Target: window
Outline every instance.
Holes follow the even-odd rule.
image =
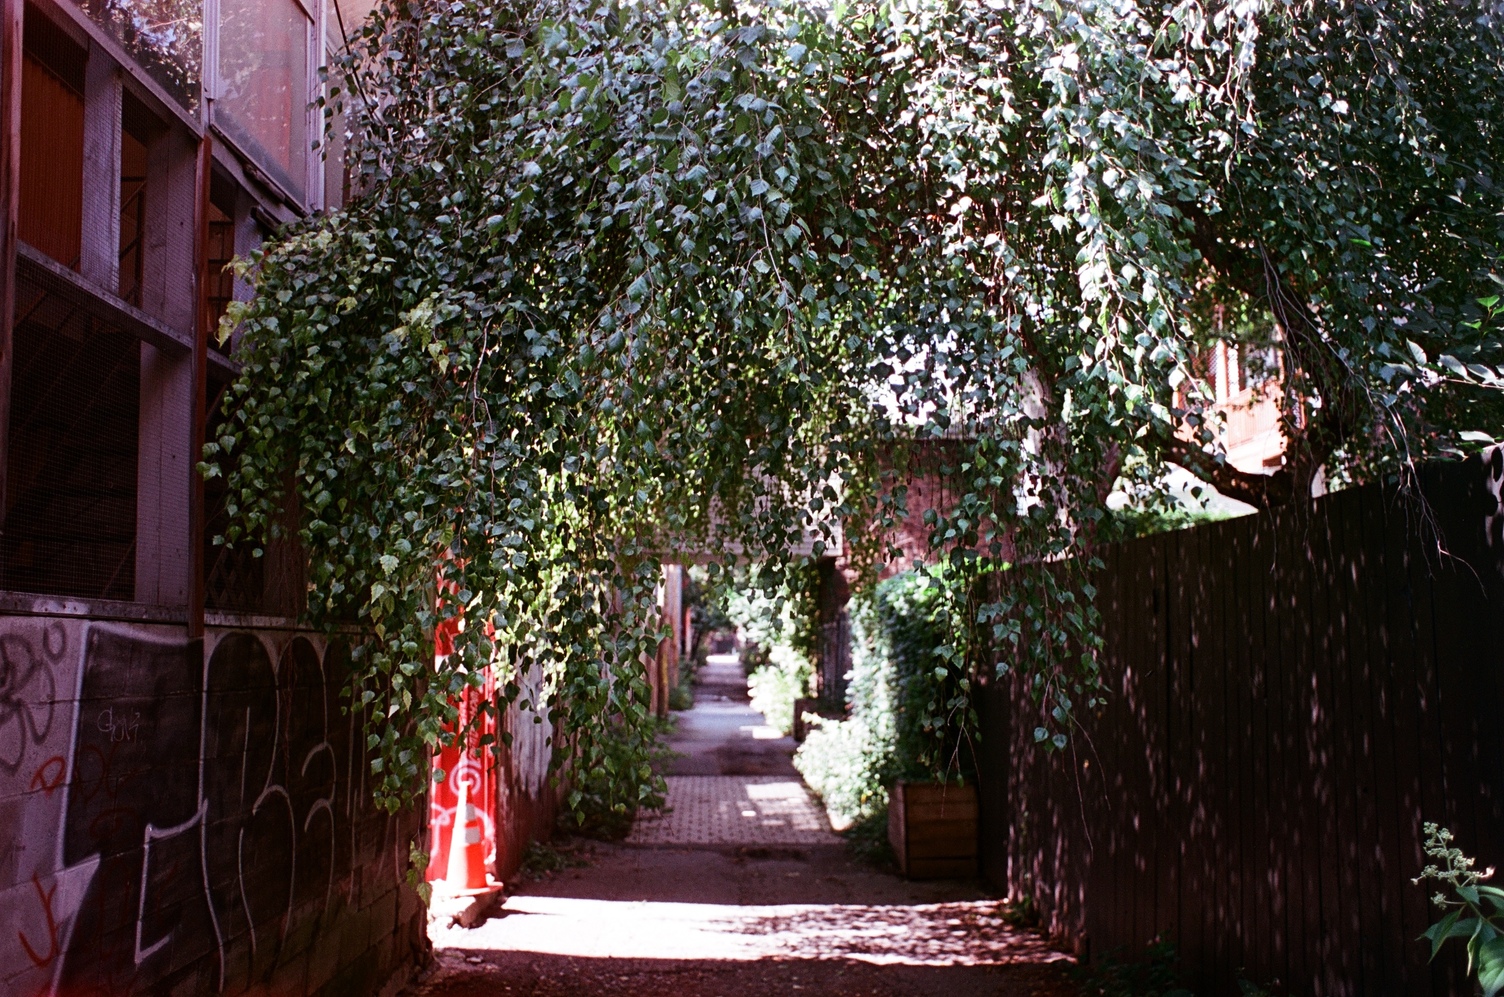
[[[51,22],[28,8],[25,14],[20,155],[20,193],[17,224],[19,238],[72,270],[80,264],[83,200],[84,86],[85,51]]]
[[[221,0],[219,90],[215,108],[215,123],[289,193],[300,199],[305,197],[311,141],[309,131],[311,19],[297,0]]]
[[[73,0],[87,15],[110,32],[162,87],[186,109],[192,111],[198,107],[201,86],[203,37],[202,24],[203,0]]]

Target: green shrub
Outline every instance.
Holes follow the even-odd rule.
[[[735,625],[743,643],[742,663],[748,675],[748,686],[753,708],[764,714],[768,724],[786,734],[792,730],[794,701],[811,693],[815,670],[813,665],[816,643],[816,577],[812,571],[802,571],[780,578],[753,567],[738,578],[736,586],[726,594],[726,617]]]
[[[752,671],[748,679],[748,689],[753,709],[763,714],[767,724],[786,734],[792,730],[795,700],[808,695],[814,675],[814,669],[807,656],[783,644],[775,644],[768,653],[767,662]]]
[[[967,732],[975,729],[965,658],[966,628],[963,581],[940,568],[903,573],[878,585],[875,608],[891,663],[892,690],[889,695],[894,712],[895,778],[971,777],[975,772]]]
[[[852,624],[852,666],[847,685],[848,717],[839,721],[819,720],[795,756],[795,767],[824,802],[835,826],[842,828],[880,820],[886,812],[889,786],[896,780],[972,775],[970,748],[945,719],[947,710],[971,710],[956,652],[955,584],[939,571],[911,571],[880,583],[872,595],[855,597],[849,608]]]
[[[1234,513],[1212,508],[1192,508],[1169,499],[1163,499],[1158,502],[1123,506],[1109,511],[1099,525],[1099,539],[1103,542],[1114,542],[1183,529],[1231,518]]]
[[[1432,822],[1425,822],[1422,827],[1426,835],[1425,853],[1432,861],[1413,882],[1435,881],[1441,889],[1432,897],[1433,904],[1447,913],[1421,936],[1431,944],[1431,956],[1433,960],[1447,941],[1454,939],[1465,942],[1469,975],[1476,977],[1483,997],[1494,997],[1504,991],[1504,889],[1484,884],[1495,873],[1492,868],[1483,873],[1476,870],[1476,861],[1454,846],[1454,836],[1451,831]]]
[[[681,670],[678,684],[671,688],[669,692],[669,706],[671,710],[679,711],[691,709],[694,705],[694,671],[691,658],[681,662]]]
[[[740,574],[732,587],[725,595],[725,616],[736,628],[744,645],[743,662],[749,675],[755,669],[769,664],[775,648],[783,647],[796,652],[811,661],[817,653],[817,576],[812,570],[798,571],[780,578],[763,569],[753,567]]]
[[[888,797],[885,773],[891,753],[890,748],[863,719],[853,718],[837,721],[817,719],[795,756],[796,767],[807,783],[823,800],[833,825],[838,830],[844,830],[866,819],[879,818],[886,812]]]
[[[888,802],[888,785],[894,775],[896,754],[893,660],[877,618],[872,598],[857,596],[850,604],[852,668],[847,681],[848,718],[840,721],[818,719],[795,755],[794,764],[809,786],[822,798],[834,826],[839,830],[885,815]]]
[[[574,765],[568,770],[566,798],[570,805],[561,809],[556,818],[556,827],[566,834],[609,841],[620,840],[628,834],[639,811],[662,809],[666,799],[654,786],[651,778],[655,770],[660,771],[670,755],[664,737],[670,729],[670,722],[652,718],[650,722],[626,730],[642,742],[626,740],[624,736],[606,743],[611,750],[604,751],[598,766]],[[641,782],[635,797],[624,798],[614,790],[619,785],[622,770],[629,766]],[[605,717],[602,722],[606,725],[623,727],[620,717]]]
[[[1137,958],[1123,959],[1120,953],[1111,953],[1095,965],[1078,968],[1077,975],[1084,997],[1195,997],[1179,985],[1179,961],[1175,945],[1162,939],[1151,944]]]
[[[577,846],[564,843],[530,841],[524,851],[520,871],[528,877],[536,879],[568,869],[589,866],[589,861]]]

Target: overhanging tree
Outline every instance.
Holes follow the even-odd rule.
[[[315,620],[358,618],[372,635],[353,658],[352,696],[370,710],[381,797],[394,803],[424,784],[423,751],[455,716],[451,698],[490,661],[543,667],[574,765],[575,806],[625,814],[654,795],[641,664],[659,639],[653,596],[659,560],[680,551],[787,566],[810,534],[818,555],[839,522],[860,556],[876,560],[897,516],[924,516],[937,549],[964,578],[1015,564],[967,613],[1007,663],[1032,678],[1044,744],[1063,744],[1075,704],[1099,696],[1091,591],[1082,574],[1029,568],[1088,551],[1109,485],[1123,473],[1152,482],[1170,459],[1261,505],[1305,495],[1317,468],[1357,479],[1398,472],[1500,422],[1486,276],[1499,249],[1498,26],[1484,3],[904,0],[892,2],[603,5],[585,0],[409,2],[382,4],[342,67],[358,195],[346,209],[290,228],[249,262],[258,297],[233,313],[244,370],[205,468],[229,478],[233,542],[261,542],[295,485]],[[1271,476],[1241,475],[1220,456],[1193,357],[1219,335],[1279,356],[1290,462]],[[902,481],[921,454],[955,500],[912,509]],[[435,623],[458,616],[465,625],[453,656],[429,661]],[[964,690],[983,640],[960,639],[946,652]],[[937,722],[965,723],[961,702]]]

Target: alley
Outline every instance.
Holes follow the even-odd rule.
[[[791,766],[794,745],[750,708],[739,661],[714,655],[700,677],[693,709],[677,715],[665,814],[644,816],[621,844],[590,843],[575,850],[585,864],[531,880],[509,896],[496,914],[474,928],[435,927],[435,967],[415,997],[479,997],[485,995],[625,997],[666,994],[690,997],[808,994],[867,995],[1051,995],[1068,993],[1066,961],[1035,936],[1006,926],[997,903],[969,882],[908,882],[853,857]]]

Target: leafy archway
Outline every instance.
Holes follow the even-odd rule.
[[[315,619],[357,618],[374,635],[354,657],[353,694],[371,708],[381,797],[393,804],[423,784],[422,747],[441,737],[454,694],[497,654],[543,666],[575,759],[575,804],[625,812],[652,795],[640,660],[657,645],[656,566],[677,551],[786,566],[843,536],[858,560],[877,561],[899,516],[923,517],[937,552],[965,574],[1089,553],[1108,487],[1122,474],[1152,481],[1172,458],[1255,503],[1300,496],[1319,467],[1356,477],[1390,473],[1498,422],[1497,398],[1462,382],[1496,384],[1497,344],[1480,281],[1499,248],[1499,31],[1485,3],[923,0],[705,5],[406,0],[381,4],[342,68],[357,196],[347,209],[294,226],[249,262],[258,297],[233,313],[244,371],[206,470],[229,478],[235,542],[259,542],[273,527],[293,467]],[[1045,745],[1063,743],[1074,709],[1098,696],[1090,589],[1078,574],[1019,569],[969,614],[1013,667],[1034,678]],[[1280,358],[1289,463],[1271,476],[1243,476],[1218,455],[1194,356],[1214,337],[1237,337]],[[429,662],[435,623],[456,616],[466,624],[452,656]],[[944,488],[911,500],[904,482],[919,462]],[[975,665],[964,645],[952,657],[963,681]]]

